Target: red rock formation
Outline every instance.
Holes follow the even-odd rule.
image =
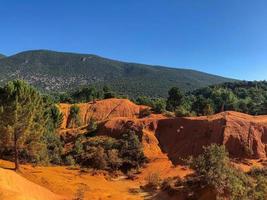
[[[220,144],[224,144],[232,157],[239,158],[266,158],[267,148],[267,116],[252,116],[236,112],[225,112],[210,116],[181,118],[167,118],[160,115],[154,115],[144,118],[139,118],[139,112],[145,107],[136,105],[128,100],[122,99],[109,99],[96,102],[97,103],[79,104],[84,124],[92,118],[100,121],[100,125],[98,134],[103,135],[108,135],[114,137],[118,137],[123,133],[129,129],[133,129],[138,133],[139,137],[143,143],[145,153],[149,158],[162,157],[166,153],[168,157],[174,164],[178,163],[182,158],[186,158],[191,155],[195,156],[203,152],[203,146],[207,146],[213,143]],[[66,122],[70,105],[63,104],[59,106],[63,111],[65,117],[64,121]],[[62,128],[67,127],[64,122]]]

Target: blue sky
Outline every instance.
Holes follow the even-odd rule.
[[[11,55],[21,51],[33,49],[45,49],[96,54],[102,56],[127,61],[183,68],[189,68],[229,77],[250,80],[260,80],[267,79],[267,0],[156,0],[0,0],[0,53]]]

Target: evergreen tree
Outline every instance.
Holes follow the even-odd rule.
[[[0,107],[1,105],[0,119],[1,137],[9,138],[7,145],[11,144],[14,150],[15,170],[19,170],[19,148],[28,148],[30,153],[34,153],[37,151],[41,151],[43,146],[40,142],[45,129],[47,118],[45,114],[45,108],[42,96],[32,87],[23,81],[19,80],[15,80],[7,83],[7,85],[0,89]]]
[[[181,105],[183,100],[184,95],[183,94],[179,89],[180,88],[174,87],[170,89],[168,93],[169,95],[168,99],[167,100],[167,107],[166,105],[167,110],[171,111],[175,111],[175,109]]]
[[[70,113],[68,118],[68,122],[67,124],[68,128],[80,127],[79,126],[81,125],[80,112],[80,108],[76,105],[72,105],[70,108]]]

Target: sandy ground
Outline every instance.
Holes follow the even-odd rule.
[[[72,169],[65,167],[35,167],[28,165],[21,165],[21,171],[18,175],[13,171],[9,169],[13,167],[13,163],[6,161],[0,161],[0,166],[7,169],[0,169],[1,179],[10,180],[4,175],[12,176],[12,180],[9,184],[9,188],[3,187],[2,193],[8,193],[8,188],[13,191],[17,191],[12,198],[15,200],[36,200],[34,199],[47,200],[60,199],[60,196],[66,199],[75,199],[80,193],[84,193],[84,199],[97,200],[113,199],[116,200],[134,200],[149,199],[151,198],[151,194],[141,191],[140,186],[145,184],[147,175],[152,172],[158,172],[161,176],[163,178],[174,176],[178,176],[182,177],[191,172],[190,170],[181,166],[176,167],[172,167],[170,161],[163,159],[158,159],[147,165],[138,176],[136,180],[130,180],[121,178],[113,179],[102,174],[91,175],[93,174],[82,172],[78,169]],[[7,183],[0,180],[0,189]],[[41,195],[43,196],[37,199],[34,195]],[[21,184],[16,180],[25,181]],[[11,199],[6,197],[2,199]],[[26,195],[27,198],[23,197]],[[32,194],[33,196],[28,196]],[[61,196],[54,195],[56,194]]]
[[[101,173],[83,172],[77,168],[71,168],[55,166],[56,167],[34,167],[30,165],[22,165],[19,173],[15,172],[11,169],[15,166],[11,162],[0,160],[0,200],[47,200],[72,200],[83,194],[85,200],[130,200],[153,199],[154,194],[142,191],[139,186],[146,184],[146,178],[151,172],[155,172],[159,173],[162,179],[169,177],[183,177],[193,172],[184,166],[172,166],[169,160],[162,158],[160,159],[156,159],[146,166],[142,170],[135,180],[129,180],[122,177],[112,178]],[[237,161],[233,164],[243,171],[247,171],[254,167],[263,167],[267,162],[263,160],[244,160],[241,162]],[[163,198],[163,200],[168,198]]]

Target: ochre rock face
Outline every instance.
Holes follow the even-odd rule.
[[[186,158],[191,155],[195,156],[201,153],[203,149],[203,146],[207,146],[213,143],[222,144],[223,139],[223,135],[225,124],[225,120],[220,118],[212,120],[195,118],[174,118],[172,119],[166,119],[158,121],[158,126],[155,132],[158,139],[161,145],[162,150],[167,153],[169,158],[174,162],[178,161],[182,158]]]
[[[196,156],[203,152],[203,146],[207,146],[213,143],[225,145],[231,157],[238,158],[266,158],[267,148],[267,116],[252,116],[236,112],[225,112],[210,116],[177,118],[168,118],[161,115],[153,115],[143,118],[139,118],[140,111],[146,107],[136,105],[128,100],[122,99],[108,99],[99,101],[95,103],[79,104],[81,111],[81,115],[84,125],[93,118],[99,122],[99,129],[97,134],[102,135],[108,135],[114,137],[118,137],[126,131],[130,129],[134,130],[138,135],[143,144],[145,153],[148,158],[152,159],[156,157],[168,157],[175,165],[183,159],[191,155]],[[66,104],[61,104],[60,107],[63,112],[65,117],[62,129],[66,128],[66,123],[70,106]]]
[[[191,155],[195,156],[201,153],[203,149],[203,146],[207,146],[213,143],[225,145],[231,157],[240,158],[266,158],[266,151],[265,147],[267,143],[267,116],[260,116],[256,117],[236,112],[225,112],[216,115],[205,117],[179,118],[159,120],[156,131],[155,132],[163,150],[167,153],[169,157],[174,163],[179,161],[179,158],[184,158]]]
[[[101,100],[93,102],[84,103],[76,104],[80,109],[80,117],[83,125],[86,125],[91,120],[101,121],[114,118],[115,117],[127,117],[132,118],[134,119],[139,117],[139,115],[140,111],[148,107],[146,106],[140,106],[135,104],[127,99],[116,99],[112,98],[112,99]],[[62,129],[67,128],[67,123],[69,115],[71,104],[59,104],[59,107],[64,116],[64,118],[63,122],[61,126]]]

